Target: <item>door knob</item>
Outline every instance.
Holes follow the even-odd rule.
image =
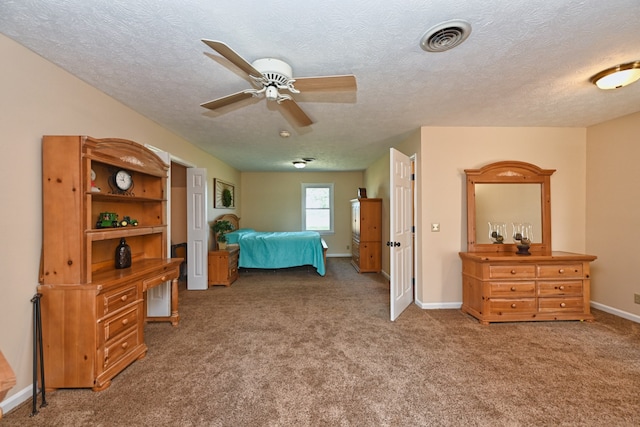
[[[399,242],[394,242],[394,245],[392,246],[399,247],[401,246],[401,243]]]

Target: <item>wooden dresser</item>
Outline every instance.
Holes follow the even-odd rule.
[[[166,186],[168,166],[154,153],[135,142],[117,139],[97,139],[81,136],[44,136],[43,141],[43,249],[40,283],[44,364],[47,389],[68,388],[91,388],[97,392],[108,387],[113,377],[134,361],[145,356],[147,349],[144,339],[144,325],[146,321],[166,321],[178,325],[178,280],[182,258],[168,258],[166,202]],[[146,290],[171,281],[171,311],[169,316],[148,318],[146,314]],[[131,267],[115,269],[115,252],[123,237],[131,249]],[[116,186],[116,177],[122,169],[132,176],[133,187],[125,191]],[[126,215],[130,220],[125,222],[114,221],[116,213],[121,221]]]
[[[378,198],[360,198],[351,200],[352,248],[352,264],[359,273],[370,272],[380,272],[382,261],[382,199]]]
[[[521,256],[510,253],[472,253],[464,252],[459,254],[462,260],[463,296],[462,311],[475,317],[483,324],[494,322],[560,320],[593,320],[590,311],[590,262],[596,260],[595,256],[561,252],[553,252],[549,254],[533,254],[529,256]]]
[[[238,268],[239,246],[229,246],[224,250],[208,251],[208,286],[221,285],[230,286],[238,277]]]

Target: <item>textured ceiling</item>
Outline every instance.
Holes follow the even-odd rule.
[[[640,59],[640,0],[506,0],[453,2],[449,0],[330,0],[319,2],[292,0],[109,0],[1,0],[0,5],[0,32],[241,171],[292,170],[291,162],[304,157],[317,158],[306,170],[362,170],[420,126],[588,126],[640,110],[640,83],[615,91],[600,91],[588,79],[603,68]],[[275,57],[292,65],[294,77],[355,74],[358,86],[357,93],[303,94],[294,97],[316,124],[297,129],[278,111],[277,104],[252,99],[222,112],[207,111],[199,104],[251,87],[244,74],[200,41],[204,38],[223,41],[249,62],[262,57]],[[465,19],[473,28],[468,40],[448,52],[428,53],[420,49],[420,39],[427,29],[450,19]],[[291,130],[292,137],[284,140],[277,135],[281,129]]]

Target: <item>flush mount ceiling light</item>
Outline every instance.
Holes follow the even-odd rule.
[[[429,29],[422,37],[420,43],[421,48],[428,52],[443,52],[451,49],[459,45],[467,39],[471,32],[471,25],[466,21],[457,19],[443,22]]]
[[[280,137],[282,138],[286,138],[290,137],[291,134],[290,133],[288,130],[281,130],[279,133]]]
[[[306,162],[304,161],[294,161],[293,164],[295,168],[301,169],[306,167]]]
[[[615,66],[600,72],[591,77],[590,81],[599,88],[604,90],[620,88],[628,85],[640,79],[640,61],[637,61]]]

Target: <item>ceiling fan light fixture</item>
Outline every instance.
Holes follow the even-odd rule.
[[[265,95],[266,99],[270,101],[274,101],[278,99],[278,95],[279,95],[277,88],[271,85],[267,87],[265,91]]]
[[[604,70],[591,77],[590,81],[599,88],[605,90],[615,89],[623,87],[640,80],[640,61],[630,62],[631,63],[621,64]]]
[[[295,168],[300,169],[305,168],[306,166],[306,162],[302,161],[294,161],[293,164]]]

